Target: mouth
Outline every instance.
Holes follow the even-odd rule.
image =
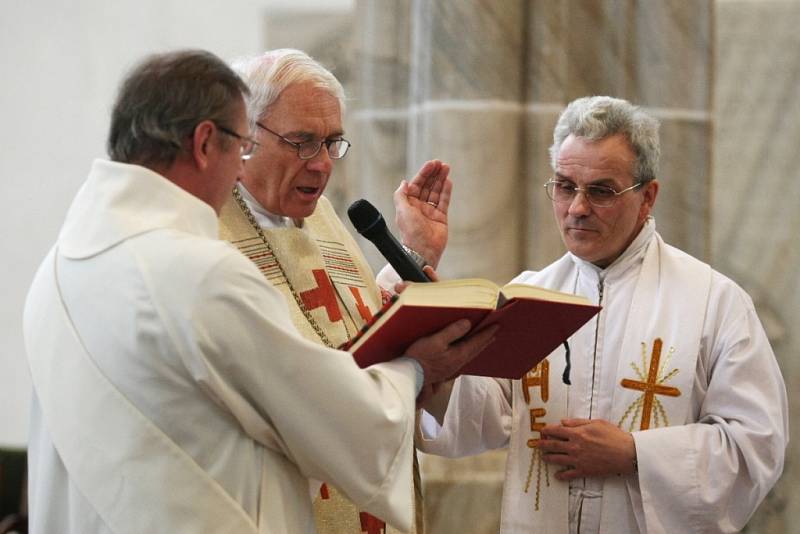
[[[581,227],[571,226],[566,229],[566,231],[575,235],[585,235],[589,234],[596,233],[596,230],[592,229],[593,228]]]
[[[302,186],[298,186],[294,189],[300,194],[301,197],[309,200],[318,198],[322,191],[321,187]]]

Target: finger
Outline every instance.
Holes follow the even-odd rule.
[[[402,293],[408,286],[410,282],[400,281],[402,282],[397,282],[394,286],[395,293],[398,294]]]
[[[567,452],[565,445],[567,442],[563,440],[555,440],[544,438],[540,439],[537,445],[540,450],[544,453],[558,453],[562,454]]]
[[[419,189],[406,181],[407,180],[402,180],[400,184],[393,194],[393,199],[396,210],[409,205],[408,198],[413,197],[419,194]]]
[[[566,467],[573,468],[574,459],[566,454],[562,453],[542,453],[542,460],[549,464]]]
[[[542,436],[547,436],[547,438],[555,438],[563,441],[568,439],[573,436],[573,432],[569,429],[558,425],[547,425],[541,429],[540,432]]]
[[[593,421],[589,419],[570,418],[566,418],[561,420],[561,424],[566,427],[574,427],[583,426],[591,423]]]
[[[442,188],[438,196],[437,201],[437,209],[447,214],[452,193],[453,183],[448,177],[443,181]],[[448,171],[449,173],[449,166]]]
[[[437,173],[441,163],[437,160],[426,161],[409,183],[417,189],[420,193],[426,189],[426,185],[429,181],[431,176]],[[428,198],[420,198],[424,201]]]
[[[438,276],[438,275],[433,267],[429,265],[427,265],[423,267],[423,272],[429,277],[432,282],[437,282],[440,280]]]
[[[449,171],[449,165],[440,162],[436,173],[432,174],[425,187],[428,189],[428,196],[427,201],[438,206],[441,200],[441,195],[446,183],[450,180],[448,179]]]
[[[445,181],[448,179],[449,171],[449,165],[441,163],[436,174],[431,176],[432,180],[429,181],[430,186],[431,194],[436,196],[437,200],[444,186]]]
[[[450,361],[455,365],[458,370],[468,363],[489,346],[495,339],[495,335],[499,329],[499,325],[491,325],[474,334],[468,338],[453,345],[453,354]]]
[[[432,194],[435,189],[439,174],[440,174],[442,165],[441,161],[437,160],[429,161],[430,166],[426,164],[424,174],[421,169],[420,176],[425,179],[420,184],[421,190],[420,195],[420,199],[427,202],[436,202],[436,198],[432,198]]]
[[[461,319],[450,324],[433,336],[444,342],[445,345],[449,345],[467,334],[471,328],[471,322],[467,319]]]
[[[577,478],[581,478],[584,476],[581,470],[575,468],[569,465],[568,467],[557,472],[556,471],[555,477],[557,480],[564,481],[572,480]]]

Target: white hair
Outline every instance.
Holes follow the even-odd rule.
[[[625,100],[604,96],[593,96],[576,99],[567,106],[560,116],[554,130],[554,141],[550,149],[551,166],[555,169],[558,155],[562,144],[566,138],[572,135],[590,140],[600,140],[613,135],[622,134],[628,141],[636,157],[636,168],[631,171],[638,182],[647,182],[656,178],[660,155],[659,122],[640,108]]]
[[[327,91],[339,100],[340,108],[343,113],[345,96],[343,87],[331,72],[307,54],[299,50],[286,48],[271,50],[257,56],[236,60],[232,65],[233,70],[237,72],[247,85],[250,91],[247,108],[251,129],[255,129],[255,124],[267,111],[286,88],[296,83],[313,82],[315,86]]]

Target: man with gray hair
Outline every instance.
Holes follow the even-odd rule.
[[[570,370],[562,347],[516,382],[463,376],[456,381],[445,409],[425,416],[417,443],[425,451],[450,456],[475,454],[491,448],[509,447],[501,513],[502,533],[575,532],[733,532],[743,527],[782,472],[788,435],[786,390],[778,365],[749,296],[732,281],[696,259],[662,242],[651,213],[660,185],[656,179],[659,154],[658,122],[638,107],[618,98],[592,97],[572,101],[558,119],[550,152],[554,176],[544,184],[568,253],[540,272],[524,271],[515,281],[584,295],[603,308],[599,315],[569,339]]]
[[[382,291],[363,254],[323,194],[334,169],[334,163],[347,155],[350,144],[345,138],[342,117],[345,105],[344,89],[331,72],[301,50],[277,49],[233,64],[251,90],[247,113],[258,145],[245,165],[243,175],[221,213],[220,236],[234,244],[258,266],[265,278],[283,293],[297,329],[310,341],[337,348],[354,336],[382,307]],[[447,215],[452,184],[449,178],[449,166],[436,160],[427,162],[409,183],[402,182],[394,196],[401,241],[420,258],[435,268],[444,250],[448,236]],[[380,519],[358,511],[336,488],[322,480],[312,484],[318,532],[336,534],[395,532]],[[423,531],[421,493],[416,483],[416,534]],[[383,272],[385,292],[392,290],[393,272]],[[415,481],[419,478],[415,463]]]
[[[167,533],[314,533],[309,478],[331,481],[362,507],[407,531],[412,525],[412,442],[416,397],[421,390],[453,374],[487,344],[492,331],[455,343],[470,327],[465,320],[412,344],[405,357],[360,370],[350,354],[309,342],[293,326],[283,295],[266,281],[256,267],[228,243],[218,239],[218,216],[257,141],[249,137],[244,98],[249,90],[228,66],[206,51],[184,51],[151,56],[135,68],[125,80],[113,110],[108,145],[111,161],[97,160],[69,210],[58,240],[35,276],[25,307],[24,334],[34,390],[29,447],[30,532],[80,534],[163,532]]]

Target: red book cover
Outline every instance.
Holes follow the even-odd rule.
[[[565,341],[599,311],[600,307],[534,299],[514,298],[488,316],[483,326],[497,323],[501,325],[493,342],[459,372],[465,374],[506,378],[520,378]]]
[[[386,305],[360,333],[343,348],[351,351],[360,366],[365,367],[403,355],[406,349],[419,338],[435,333],[458,319],[467,318],[473,323],[473,332],[496,322],[501,325],[494,342],[461,370],[461,374],[468,374],[506,378],[519,378],[549,354],[598,312],[600,308],[579,297],[535,287],[516,284],[504,288],[512,298],[507,300],[496,285],[486,280],[467,279],[429,284],[411,284],[399,298]]]

